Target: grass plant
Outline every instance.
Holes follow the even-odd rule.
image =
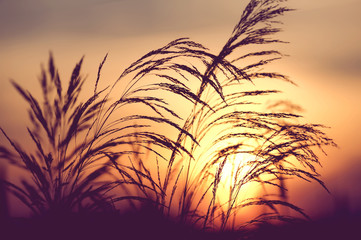
[[[265,66],[283,56],[279,51],[268,49],[283,41],[272,37],[281,30],[276,27],[277,17],[292,10],[284,6],[284,0],[250,0],[227,42],[217,55],[201,44],[185,38],[179,38],[158,49],[149,52],[126,68],[114,83],[103,89],[98,89],[102,69],[107,57],[101,62],[92,95],[82,101],[79,97],[85,80],[81,74],[82,58],[76,65],[65,90],[51,53],[46,70],[42,69],[40,80],[42,99],[37,99],[13,80],[12,84],[29,105],[30,126],[27,130],[34,149],[28,152],[1,128],[0,129],[8,143],[0,146],[0,157],[9,163],[25,170],[29,175],[18,184],[2,179],[7,189],[31,209],[35,215],[59,215],[76,212],[117,212],[123,206],[151,206],[163,215],[183,224],[194,224],[203,229],[238,230],[245,226],[277,220],[288,221],[294,218],[280,213],[280,207],[288,208],[306,217],[303,210],[289,202],[286,196],[285,178],[295,178],[317,182],[326,188],[315,167],[320,161],[314,149],[336,144],[322,131],[323,125],[300,123],[300,115],[289,112],[278,112],[258,108],[259,101],[279,93],[278,89],[260,90],[249,90],[246,86],[251,85],[256,88],[258,79],[279,80],[294,84],[288,77],[282,74],[263,70]],[[240,210],[253,206],[264,207],[268,209],[252,219],[242,222],[237,221]],[[228,174],[231,179],[227,199],[219,200],[221,179]],[[248,186],[262,185],[267,192],[256,196],[247,196],[244,189]],[[189,107],[189,115],[181,115],[175,99]],[[249,157],[239,166],[231,163],[242,154]],[[232,166],[232,173],[224,172],[227,164]],[[248,51],[257,45],[257,51]]]

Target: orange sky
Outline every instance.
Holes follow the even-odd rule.
[[[241,8],[245,1],[237,0],[220,1],[216,0],[177,0],[173,1],[159,0],[102,0],[54,1],[40,0],[26,1],[0,0],[0,125],[14,136],[22,136],[16,129],[23,128],[25,122],[24,103],[12,88],[8,80],[11,78],[33,91],[37,91],[36,78],[39,74],[40,64],[47,61],[49,49],[53,52],[62,77],[68,77],[75,63],[85,54],[83,73],[89,74],[88,81],[94,81],[98,65],[108,51],[109,57],[104,69],[103,78],[113,82],[127,65],[148,51],[161,46],[178,37],[189,37],[218,52],[231,32],[241,13]],[[361,16],[359,12],[361,5],[360,0],[317,0],[289,0],[289,7],[299,9],[282,18],[284,31],[278,37],[291,43],[280,47],[283,52],[290,55],[274,65],[275,69],[290,76],[300,87],[287,87],[284,96],[306,109],[305,117],[309,122],[326,124],[332,128],[326,131],[340,145],[340,149],[328,149],[329,157],[323,157],[323,169],[319,171],[324,175],[324,179],[336,196],[347,195],[350,208],[361,210],[361,191],[350,183],[360,181],[361,163],[361,44]],[[311,214],[328,212],[333,211],[335,201],[317,186],[312,184],[296,184],[292,199]]]

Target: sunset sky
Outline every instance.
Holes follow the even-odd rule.
[[[178,37],[188,37],[218,52],[229,36],[240,16],[246,0],[95,0],[31,0],[0,0],[0,126],[7,130],[10,135],[20,137],[22,133],[17,130],[25,128],[26,119],[25,105],[10,84],[9,79],[13,79],[33,92],[37,91],[37,80],[41,63],[46,63],[50,49],[64,79],[70,75],[75,63],[85,54],[83,73],[88,75],[88,81],[95,81],[98,66],[105,54],[110,53],[103,74],[103,81],[113,82],[130,63],[149,51],[161,46]],[[283,31],[278,37],[291,43],[276,47],[289,56],[274,64],[275,70],[286,74],[300,86],[289,87],[283,96],[305,108],[305,121],[323,124],[332,128],[325,130],[340,147],[339,149],[327,149],[328,157],[321,156],[323,167],[320,172],[334,196],[329,195],[315,184],[297,184],[291,191],[291,200],[305,209],[310,215],[327,214],[333,211],[338,201],[347,201],[351,211],[357,210],[361,211],[361,191],[359,185],[361,177],[361,28],[361,0],[288,0],[288,7],[298,9],[281,18]]]

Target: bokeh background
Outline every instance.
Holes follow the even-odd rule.
[[[218,52],[229,36],[234,26],[239,19],[243,8],[248,1],[244,0],[115,0],[0,0],[0,125],[12,137],[22,139],[26,130],[26,105],[10,84],[9,79],[13,79],[34,93],[38,92],[37,83],[41,63],[46,63],[49,51],[53,53],[63,79],[68,78],[75,63],[85,54],[85,61],[83,71],[88,77],[88,81],[95,82],[98,66],[105,54],[109,53],[108,60],[104,68],[102,81],[112,83],[129,64],[147,52],[179,37],[189,37]],[[285,92],[281,97],[303,106],[305,122],[320,123],[330,127],[326,131],[340,147],[327,149],[328,156],[321,155],[323,168],[318,169],[331,193],[329,194],[318,185],[299,181],[290,183],[290,201],[305,209],[311,217],[328,217],[340,211],[344,214],[361,212],[361,33],[361,0],[288,0],[288,7],[298,9],[281,18],[283,31],[278,37],[291,43],[274,47],[289,55],[272,66],[275,70],[289,75],[299,86],[278,86],[276,81],[272,88],[282,88]],[[0,140],[3,144],[5,140],[1,135]]]

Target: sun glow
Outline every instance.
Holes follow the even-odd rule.
[[[218,190],[219,199],[221,204],[225,203],[236,198],[238,200],[251,197],[257,193],[257,188],[249,188],[251,183],[250,176],[257,160],[259,160],[257,156],[247,153],[238,153],[232,156],[225,159],[224,163],[220,163],[218,170],[220,173],[220,180]]]
[[[207,184],[212,186],[209,192],[210,201],[211,205],[204,206],[205,212],[210,211],[214,211],[212,220],[211,220],[214,226],[230,228],[236,224],[240,224],[250,220],[262,213],[263,209],[256,206],[248,205],[250,199],[259,197],[263,194],[261,184],[258,183],[252,175],[256,169],[257,163],[263,159],[248,152],[239,152],[222,157],[213,166],[213,177],[209,178]],[[229,220],[225,220],[226,217]],[[245,204],[246,207],[242,206]]]

